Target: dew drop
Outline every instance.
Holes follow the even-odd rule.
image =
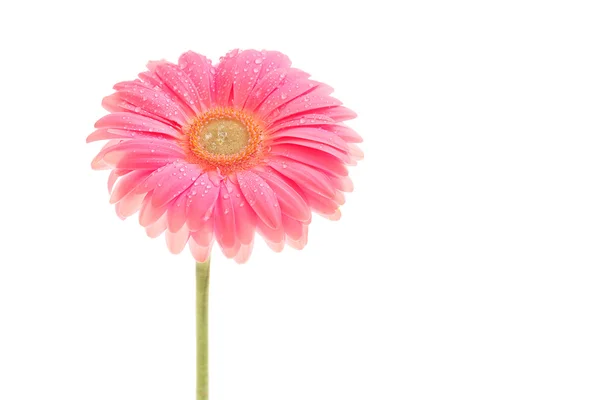
[[[257,64],[261,64],[263,62],[262,58],[257,58],[256,60],[255,58],[255,63]]]

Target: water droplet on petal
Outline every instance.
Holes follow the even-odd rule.
[[[263,61],[263,59],[261,58],[257,58],[256,60],[255,58],[255,63],[257,64],[261,64]]]

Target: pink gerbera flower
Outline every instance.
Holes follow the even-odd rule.
[[[279,252],[286,244],[299,249],[305,246],[312,211],[331,219],[338,219],[345,192],[353,190],[346,166],[354,164],[363,155],[354,143],[361,142],[360,136],[342,122],[356,117],[354,112],[342,106],[340,101],[330,96],[333,88],[309,78],[309,74],[291,67],[291,61],[282,53],[250,50],[243,51],[233,50],[215,66],[206,57],[192,52],[183,53],[177,64],[161,61],[149,63],[148,70],[139,74],[139,79],[115,84],[115,93],[103,99],[103,105],[110,113],[95,123],[97,130],[88,137],[87,141],[109,140],[92,162],[93,169],[111,169],[108,186],[119,217],[125,218],[139,211],[140,223],[152,238],[165,232],[168,248],[174,253],[182,252],[188,242],[194,258],[199,262],[207,261],[214,240],[218,243],[225,255],[241,263],[248,260],[256,231],[262,235],[271,248]]]

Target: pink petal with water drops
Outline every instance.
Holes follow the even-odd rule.
[[[239,51],[237,49],[230,52],[224,57],[222,57],[216,68],[215,77],[216,103],[223,107],[231,106],[232,102],[231,101],[233,97],[233,82],[235,78],[234,72],[237,62],[237,55]]]
[[[185,190],[175,199],[170,203],[167,211],[168,221],[168,229],[172,232],[176,232],[180,230],[186,222],[187,218],[187,207],[186,205],[190,191],[194,186],[192,185],[191,187]]]
[[[117,112],[115,113],[109,114],[99,119],[95,124],[95,128],[102,128],[123,130],[128,131],[152,133],[158,133],[177,138],[181,137],[181,132],[175,129],[171,126],[163,123],[155,119],[133,113],[125,112]]]
[[[102,150],[99,154],[106,163],[113,164],[117,163],[121,158],[126,157],[132,159],[146,155],[158,158],[169,158],[173,159],[180,158],[185,158],[185,154],[182,149],[169,140],[163,140],[148,138],[136,138],[138,139],[125,140],[107,148]]]
[[[195,87],[199,98],[202,112],[208,110],[211,106],[216,98],[213,77],[211,70],[215,71],[210,60],[203,56],[191,51],[188,51],[179,58],[179,67],[190,77],[191,81]]]
[[[155,115],[145,110],[138,106],[134,105],[123,99],[122,95],[117,92],[105,97],[102,101],[102,107],[111,112],[125,112],[137,115],[144,116],[155,119],[163,123],[179,129],[180,125],[177,123],[168,119],[163,118],[157,115]]]
[[[227,181],[227,185],[232,201],[232,207],[235,213],[236,226],[236,234],[239,241],[242,245],[247,245],[253,242],[256,225],[256,214],[248,204],[240,189],[237,185]]]
[[[268,118],[271,122],[273,122],[295,115],[312,112],[313,113],[321,109],[341,105],[340,101],[327,95],[315,94],[311,92],[293,100],[284,106],[275,113],[270,114]]]
[[[337,124],[334,120],[325,115],[317,113],[315,114],[305,113],[293,116],[275,122],[269,126],[268,130],[272,135],[280,130],[286,130],[289,128],[310,128],[321,127],[328,125]]]
[[[259,74],[259,79],[262,79],[273,71],[277,69],[281,69],[288,70],[291,66],[291,60],[285,55],[279,52],[275,51],[262,51],[261,54],[263,55],[262,68]]]
[[[235,225],[236,225],[235,214],[233,207],[232,200],[224,182],[222,182],[220,186],[220,191],[216,201],[215,211],[214,215],[215,221],[215,239],[223,249],[227,249],[235,247],[237,241]]]
[[[279,86],[286,76],[287,70],[282,68],[275,69],[262,78],[260,78],[252,90],[247,99],[244,108],[250,111],[255,111],[275,89]]]
[[[193,83],[186,73],[178,66],[174,64],[166,62],[162,62],[155,65],[154,70],[156,74],[170,91],[180,104],[181,108],[187,111],[188,115],[192,118],[202,110],[199,106],[200,98]]]
[[[250,171],[243,171],[236,174],[240,187],[242,193],[247,201],[259,218],[268,226],[274,229],[281,225],[281,213],[277,198],[271,187],[258,175]]]
[[[133,112],[151,117],[160,117],[162,120],[169,121],[171,125],[183,126],[187,123],[189,115],[184,108],[179,105],[178,102],[172,100],[171,97],[160,89],[151,88],[134,85],[124,84],[117,87],[116,99],[129,104],[133,106]]]
[[[290,78],[290,73],[288,73],[283,83],[276,88],[267,98],[263,104],[257,109],[257,113],[266,123],[270,124],[277,120],[282,118],[279,112],[275,112],[276,110],[297,98],[308,93],[316,88],[318,84],[318,82],[307,79],[296,79]]]
[[[182,252],[186,245],[190,236],[190,231],[185,224],[180,230],[176,232],[172,232],[167,230],[165,235],[167,246],[171,253],[178,254]],[[165,222],[165,230],[167,227],[167,222]]]
[[[206,223],[211,216],[219,193],[219,187],[214,185],[214,183],[208,178],[208,174],[203,174],[195,181],[199,184],[193,187],[190,191],[190,196],[187,205],[187,223],[190,230],[195,231],[201,229]]]
[[[195,164],[173,163],[163,171],[164,177],[158,182],[154,188],[153,201],[153,206],[161,206],[171,201],[185,190],[192,186],[193,184],[202,172],[201,168]]]
[[[238,54],[236,58],[237,62],[234,68],[233,101],[233,106],[243,109],[249,96],[256,84],[262,67],[263,60],[263,56],[260,52],[253,50],[247,50]]]

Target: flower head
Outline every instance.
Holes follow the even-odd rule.
[[[103,107],[111,113],[96,122],[97,130],[88,137],[88,142],[100,140],[108,141],[92,162],[92,169],[111,169],[108,183],[111,201],[122,219],[139,212],[140,223],[152,238],[165,233],[168,248],[174,253],[182,251],[188,243],[194,258],[201,263],[207,259],[214,241],[218,243],[225,255],[244,263],[251,253],[255,232],[259,233],[274,250],[280,251],[286,242],[297,249],[305,247],[312,211],[334,220],[340,217],[339,206],[345,202],[343,193],[353,190],[346,166],[355,164],[363,155],[355,143],[362,141],[359,135],[342,122],[356,117],[354,113],[330,95],[333,91],[329,86],[310,79],[308,74],[292,67],[289,59],[280,52],[233,50],[215,66],[204,56],[191,52],[182,55],[177,64],[161,61],[148,63],[148,70],[139,74],[139,79],[116,84],[114,93],[103,100]]]

